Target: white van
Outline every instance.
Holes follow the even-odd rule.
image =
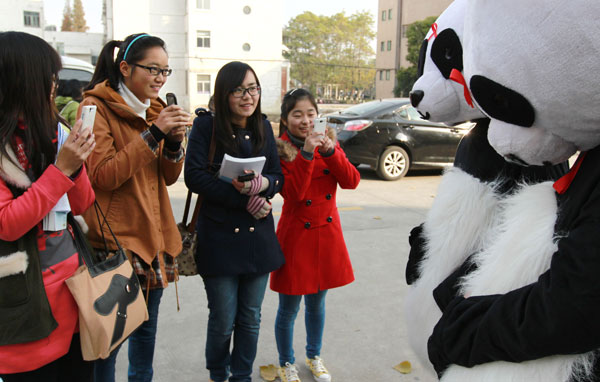
[[[92,78],[94,71],[94,66],[85,61],[65,56],[61,56],[62,63],[63,69],[59,73],[59,80],[66,80],[75,79],[80,81],[82,87],[86,86]]]

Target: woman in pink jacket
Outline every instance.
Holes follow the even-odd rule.
[[[284,184],[281,193],[284,199],[283,209],[277,228],[277,235],[286,260],[285,265],[271,274],[271,289],[279,293],[279,306],[275,326],[275,331],[280,363],[279,376],[282,382],[299,382],[292,344],[294,323],[302,296],[305,300],[305,318],[307,334],[306,363],[317,382],[327,382],[332,379],[320,356],[325,317],[325,297],[327,290],[351,283],[354,279],[352,267],[344,240],[336,203],[336,186],[346,189],[356,189],[360,180],[360,175],[354,166],[350,164],[335,137],[334,131],[330,129],[324,134],[313,131],[314,120],[318,113],[317,105],[313,96],[305,89],[293,89],[284,96],[281,108],[280,138],[278,144],[281,165],[284,176]]]
[[[95,146],[94,135],[89,131],[80,131],[81,121],[77,122],[70,133],[59,121],[64,122],[54,106],[53,97],[61,67],[60,57],[50,45],[38,37],[20,32],[2,32],[0,36],[0,377],[4,382],[23,381],[92,381],[92,363],[83,361],[80,348],[77,306],[64,281],[78,269],[79,262],[71,226],[67,224],[61,208],[59,212],[52,210],[63,197],[73,214],[80,214],[93,203],[94,195],[83,163]],[[55,224],[44,224],[45,217],[55,218]]]

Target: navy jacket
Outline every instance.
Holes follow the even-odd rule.
[[[226,276],[246,274],[263,274],[278,269],[284,262],[284,257],[275,234],[272,212],[265,218],[257,220],[245,209],[250,197],[241,194],[229,183],[219,179],[216,175],[225,153],[217,142],[212,166],[208,169],[208,155],[212,132],[213,118],[211,114],[200,112],[194,122],[189,139],[184,169],[185,183],[190,190],[204,197],[197,223],[198,242],[195,257],[199,273],[202,277],[213,276]],[[265,145],[259,154],[253,154],[251,132],[244,129],[237,129],[236,134],[240,152],[227,154],[239,157],[265,156],[266,160],[262,175],[269,179],[269,187],[260,195],[270,198],[280,191],[283,184],[283,176],[272,129],[268,120],[262,119],[265,132]]]

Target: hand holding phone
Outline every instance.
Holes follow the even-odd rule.
[[[325,134],[327,122],[327,118],[323,117],[321,118],[316,118],[314,121],[314,126],[313,131],[321,134]]]
[[[83,122],[80,130],[82,133],[88,129],[94,130],[93,129],[93,127],[95,119],[97,107],[94,105],[90,105],[86,106],[83,106],[81,116],[82,122]]]

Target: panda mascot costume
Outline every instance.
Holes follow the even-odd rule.
[[[411,250],[406,271],[407,282],[410,286],[404,301],[405,320],[407,325],[409,342],[422,364],[434,375],[434,370],[427,357],[427,340],[442,314],[433,297],[432,291],[471,255],[482,250],[485,237],[492,231],[492,227],[499,210],[500,201],[521,183],[531,184],[560,177],[566,171],[566,165],[551,167],[532,166],[528,168],[508,163],[488,145],[487,136],[489,120],[473,103],[463,76],[463,52],[462,45],[465,11],[468,0],[455,0],[440,16],[432,26],[421,47],[419,63],[419,77],[410,95],[411,102],[425,119],[439,122],[456,123],[471,120],[477,122],[469,134],[465,136],[458,147],[454,166],[444,172],[436,197],[424,223],[412,230],[410,237]]]
[[[600,360],[597,356],[600,343],[600,42],[600,3],[596,0],[469,0],[464,19],[464,77],[475,104],[490,119],[488,139],[492,147],[507,160],[526,166],[559,164],[580,150],[579,157],[569,172],[557,181],[521,186],[501,201],[488,233],[484,236],[481,250],[435,289],[436,302],[443,313],[428,341],[428,357],[443,382],[521,381],[600,381]]]

